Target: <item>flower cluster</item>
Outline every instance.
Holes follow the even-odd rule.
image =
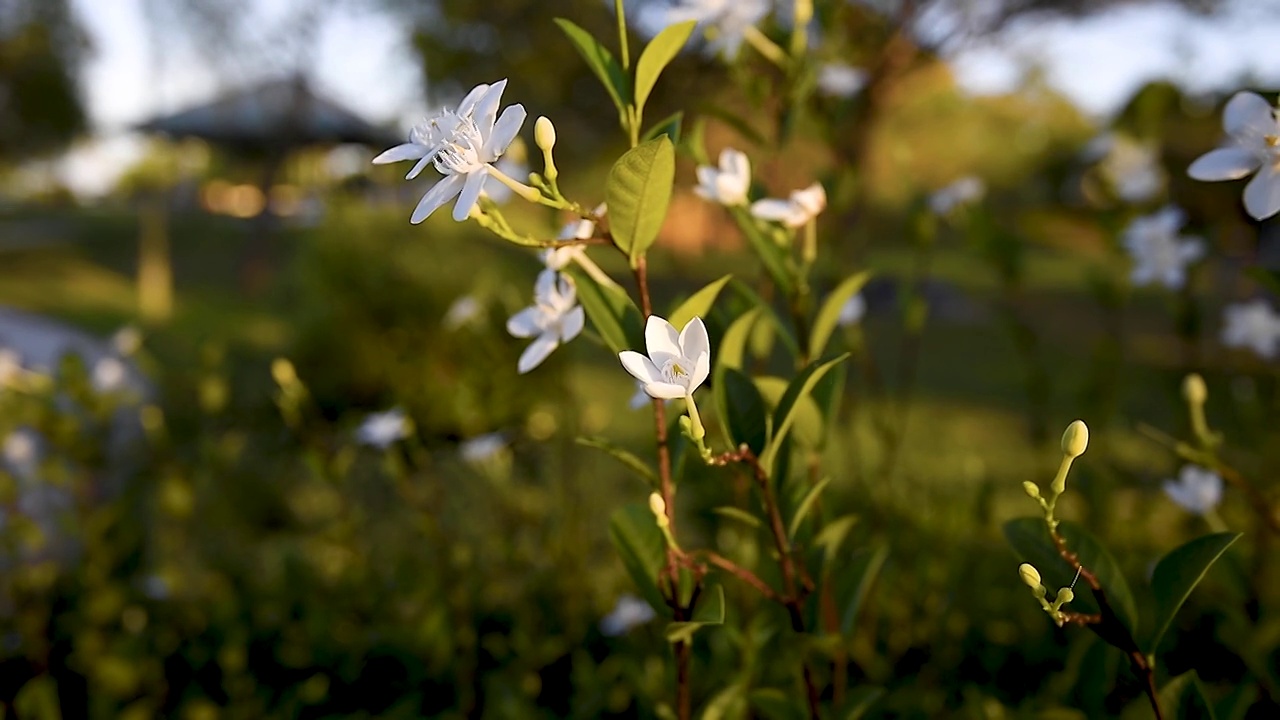
[[[1123,245],[1135,262],[1130,278],[1135,285],[1161,284],[1170,289],[1179,289],[1184,285],[1187,265],[1201,258],[1205,253],[1204,241],[1195,237],[1180,236],[1178,232],[1185,222],[1185,215],[1179,208],[1169,206],[1153,214],[1136,218],[1126,229],[1122,240]]]

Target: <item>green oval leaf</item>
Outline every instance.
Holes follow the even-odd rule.
[[[657,476],[651,467],[631,452],[617,446],[608,440],[600,437],[585,437],[581,436],[574,439],[577,444],[598,449],[603,451],[630,469],[646,481],[651,488],[657,488],[659,484]]]
[[[755,516],[739,508],[731,506],[721,506],[713,508],[712,512],[723,517],[734,519],[747,525],[755,529],[761,528],[762,524],[761,520]]]
[[[865,271],[853,275],[845,280],[832,291],[824,302],[814,321],[810,336],[810,344],[809,357],[815,359],[820,358],[837,326],[840,314],[845,304],[860,291],[870,277],[870,273]]]
[[[617,509],[610,517],[609,535],[623,562],[624,566],[643,597],[654,609],[660,611],[668,606],[659,588],[658,578],[665,562],[665,542],[652,512],[647,505],[632,503]]]
[[[826,476],[810,488],[798,506],[788,526],[787,535],[789,539],[794,540],[800,526],[822,492],[827,487],[831,480],[831,476]]]
[[[684,115],[683,111],[678,111],[653,124],[640,138],[641,142],[654,139],[664,134],[671,138],[672,142],[679,146],[682,134],[681,129]]]
[[[656,240],[666,215],[674,180],[674,148],[668,137],[664,136],[633,147],[615,163],[610,171],[606,186],[606,199],[609,210],[610,229],[615,243],[630,256],[633,268],[639,259]]]
[[[760,456],[760,464],[772,478],[775,460],[779,450],[800,413],[801,399],[808,397],[813,388],[826,373],[849,356],[846,353],[824,363],[812,364],[800,373],[791,383],[780,401],[773,415],[773,433]]]
[[[811,396],[802,397],[796,410],[796,418],[792,430],[797,441],[807,448],[816,448],[822,444],[824,423],[822,412],[816,399]],[[786,379],[777,377],[768,376],[755,378],[755,382],[766,405],[770,411],[776,411],[789,386]]]
[[[626,109],[631,103],[631,90],[628,76],[606,47],[601,44],[588,32],[571,21],[563,18],[557,18],[553,21],[559,26],[589,67],[602,83],[620,113],[625,115]]]
[[[737,446],[730,427],[731,417],[728,394],[725,384],[725,374],[730,369],[740,370],[743,366],[747,343],[753,324],[762,312],[760,308],[755,308],[741,315],[731,323],[724,334],[716,351],[712,377],[712,389],[720,425],[726,443],[733,447]],[[763,403],[761,409],[762,418],[760,424],[764,428]]]
[[[719,294],[721,290],[732,277],[731,275],[725,275],[702,288],[687,299],[669,314],[668,321],[674,328],[681,329],[694,317],[706,317]]]
[[[643,322],[639,310],[624,290],[616,285],[604,285],[599,283],[575,264],[566,271],[574,280],[576,295],[586,314],[606,345],[616,354],[628,349],[643,350],[645,346],[643,335]]]
[[[1235,541],[1241,537],[1241,533],[1223,532],[1200,537],[1183,544],[1166,555],[1156,565],[1152,579],[1152,590],[1155,598],[1156,608],[1153,634],[1146,646],[1147,652],[1155,652],[1174,617],[1194,589],[1204,577],[1208,570]]]
[[[721,375],[718,390],[723,393],[725,405],[724,419],[731,439],[731,445],[735,448],[745,443],[755,453],[761,453],[766,444],[767,430],[767,414],[765,404],[755,383],[741,371],[733,368],[726,368]]]
[[[635,102],[637,118],[641,117],[648,97],[662,72],[687,42],[697,23],[694,19],[670,25],[657,34],[643,50],[636,66],[635,91]]]

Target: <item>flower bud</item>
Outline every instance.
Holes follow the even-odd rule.
[[[1027,495],[1033,499],[1041,499],[1041,494],[1038,485],[1031,481],[1024,481],[1023,488]]]
[[[669,523],[666,513],[666,507],[665,502],[659,493],[655,492],[649,496],[649,506],[651,511],[655,516],[659,527],[666,527]]]
[[[1062,451],[1066,456],[1073,459],[1083,454],[1087,447],[1089,437],[1087,427],[1083,421],[1077,420],[1071,423],[1063,434],[1061,443]]]
[[[273,360],[271,367],[271,373],[276,382],[282,387],[297,384],[298,378],[294,366],[288,359],[280,357]]]
[[[1203,405],[1207,399],[1207,389],[1204,379],[1197,373],[1191,373],[1186,376],[1182,385],[1182,393],[1187,402],[1193,405]]]
[[[1060,606],[1070,602],[1074,599],[1074,591],[1069,587],[1064,587],[1059,589],[1055,599],[1056,604]]]
[[[541,116],[536,120],[534,129],[535,133],[535,141],[537,145],[544,153],[551,151],[555,144],[556,140],[556,132],[554,126],[550,120],[544,116]]]
[[[1029,587],[1036,591],[1038,594],[1042,594],[1041,577],[1035,567],[1028,563],[1023,563],[1018,568],[1022,581]]]

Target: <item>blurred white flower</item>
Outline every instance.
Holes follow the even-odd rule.
[[[1229,305],[1224,310],[1224,326],[1222,332],[1222,342],[1226,347],[1247,348],[1266,359],[1273,359],[1280,348],[1280,317],[1265,300],[1257,299],[1249,302]]]
[[[444,177],[422,197],[411,218],[412,223],[420,223],[449,200],[458,197],[452,215],[455,221],[464,221],[477,201],[493,166],[513,142],[527,115],[521,104],[508,106],[498,118],[497,111],[508,80],[504,79],[491,85],[480,84],[468,93],[455,111],[443,110],[411,130],[409,142],[386,150],[372,160],[376,165],[406,160],[418,160],[405,179],[414,179],[430,162]]]
[[[98,393],[106,393],[113,392],[123,389],[128,375],[128,370],[123,361],[113,356],[104,356],[95,363],[92,372],[92,385]]]
[[[860,293],[856,293],[842,306],[838,319],[839,326],[848,327],[857,324],[865,314],[866,308],[866,304],[864,299]]]
[[[136,326],[130,325],[126,325],[118,330],[113,335],[111,339],[111,344],[115,352],[123,357],[129,357],[137,353],[141,347],[143,338],[141,332]]]
[[[643,383],[645,391],[651,398],[672,399],[691,397],[696,389],[707,379],[710,367],[710,346],[708,334],[701,318],[693,317],[678,334],[667,320],[652,314],[648,319],[645,330],[647,357],[635,351],[624,351],[618,355],[624,367],[634,377]]]
[[[980,201],[985,195],[986,190],[985,183],[979,178],[975,176],[965,176],[936,191],[929,196],[929,208],[937,215],[945,215],[949,214],[958,207]]]
[[[1170,499],[1188,511],[1202,515],[1212,512],[1221,502],[1223,494],[1223,480],[1219,475],[1207,469],[1193,465],[1186,465],[1181,468],[1177,480],[1164,480],[1163,489]]]
[[[442,325],[447,329],[454,330],[469,324],[480,317],[482,310],[480,302],[473,296],[466,295],[458,298],[451,304],[443,318]]]
[[[1184,212],[1173,206],[1168,206],[1155,213],[1135,218],[1125,230],[1122,240],[1123,245],[1135,262],[1130,278],[1134,284],[1139,286],[1157,283],[1175,291],[1185,285],[1186,267],[1203,256],[1205,251],[1204,243],[1200,238],[1178,235],[1179,230],[1185,222]]]
[[[517,369],[520,374],[526,373],[538,366],[562,343],[572,340],[584,329],[585,315],[583,308],[576,301],[576,292],[569,279],[549,269],[541,271],[535,283],[534,305],[520,311],[508,320],[507,329],[510,334],[519,338],[537,337],[519,357]]]
[[[24,370],[22,364],[20,355],[12,349],[0,347],[0,388],[7,387],[15,382],[20,377]]]
[[[380,449],[385,450],[397,441],[408,437],[412,430],[412,424],[402,409],[394,408],[384,412],[370,414],[355,431],[356,442]]]
[[[500,432],[492,432],[464,440],[459,446],[459,455],[466,462],[476,464],[483,463],[498,456],[507,446],[506,437]]]
[[[1111,132],[1098,141],[1105,149],[1098,170],[1120,199],[1130,203],[1142,203],[1153,199],[1163,190],[1165,183],[1165,173],[1159,162],[1160,156],[1159,144],[1149,141],[1140,141],[1126,135]]]
[[[1223,114],[1223,126],[1229,137],[1225,145],[1201,156],[1188,167],[1188,175],[1194,179],[1206,181],[1236,180],[1257,172],[1244,191],[1244,205],[1248,214],[1259,221],[1280,212],[1280,122],[1273,107],[1259,95],[1248,92],[1238,92],[1227,102]]]
[[[656,617],[655,611],[647,602],[633,595],[625,594],[619,598],[613,610],[600,621],[599,628],[601,633],[606,636],[613,637],[625,634],[635,627],[648,622]]]
[[[848,99],[857,95],[866,85],[869,75],[865,69],[842,63],[826,63],[819,68],[817,79],[817,87],[820,93],[827,96],[844,99]]]
[[[37,436],[35,432],[26,428],[20,428],[10,433],[5,439],[3,445],[0,449],[0,456],[10,471],[17,475],[28,477],[34,473],[35,468],[39,461],[39,449]]]
[[[710,201],[729,207],[747,204],[751,179],[750,161],[745,153],[731,148],[724,148],[719,155],[718,168],[709,166],[697,166],[696,171],[699,185],[694,189],[696,194]]]
[[[750,212],[756,217],[763,220],[780,222],[788,227],[797,228],[806,225],[825,209],[827,201],[825,190],[820,183],[815,183],[801,190],[793,191],[787,200],[770,198],[757,201],[751,205]]]
[[[765,17],[770,11],[770,0],[679,0],[675,5],[665,11],[663,25],[668,25],[695,19],[707,38],[707,50],[713,54],[718,54],[728,61],[734,60],[737,56],[746,33]]]

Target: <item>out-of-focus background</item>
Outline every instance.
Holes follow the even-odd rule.
[[[627,406],[635,387],[608,353],[585,339],[561,349],[528,377],[515,374],[523,342],[504,333],[506,319],[528,303],[538,260],[440,212],[418,227],[407,218],[435,171],[405,183],[403,167],[369,163],[433,109],[454,103],[474,84],[509,78],[504,100],[555,120],[562,188],[587,207],[602,200],[603,175],[625,146],[611,103],[551,19],[567,16],[613,46],[612,2],[592,0],[0,0],[0,590],[0,711],[24,717],[650,717],[669,691],[660,621],[628,629],[601,622],[631,588],[606,536],[609,511],[648,494],[643,482],[574,438],[602,435],[648,458],[650,417]],[[861,538],[887,542],[890,560],[859,621],[851,672],[887,691],[872,714],[899,717],[1103,717],[1135,698],[1118,661],[1082,633],[1057,632],[1019,586],[999,521],[1030,512],[1020,484],[1054,472],[1057,430],[1081,416],[1095,429],[1074,512],[1109,539],[1135,579],[1156,556],[1206,528],[1159,492],[1176,463],[1139,425],[1184,429],[1178,382],[1191,369],[1210,378],[1211,410],[1249,470],[1278,467],[1276,364],[1220,344],[1221,306],[1264,291],[1242,269],[1280,267],[1275,227],[1243,216],[1238,185],[1193,183],[1184,168],[1220,141],[1220,105],[1234,91],[1280,89],[1280,3],[1264,0],[1159,2],[1016,0],[822,2],[812,37],[825,63],[860,69],[851,87],[816,96],[785,152],[764,150],[774,98],[756,57],[731,66],[694,48],[674,62],[650,101],[652,118],[680,109],[705,121],[709,154],[729,145],[752,153],[762,187],[777,196],[822,179],[832,200],[820,222],[825,288],[860,267],[873,271],[845,421],[828,451],[840,471],[831,492],[860,515]],[[652,263],[664,306],[728,271],[750,281],[757,273],[730,221],[692,194],[693,162],[681,158],[671,213]],[[1196,666],[1221,698],[1241,683],[1263,691],[1238,706],[1275,712],[1275,652],[1227,650],[1251,635],[1231,612],[1238,586],[1224,581],[1193,602],[1188,646],[1169,648],[1171,669]],[[1178,203],[1212,252],[1183,292],[1127,288],[1130,265],[1116,238],[1134,208],[1155,209]],[[905,239],[930,194],[967,175],[982,179],[984,234],[946,220],[927,255]],[[740,659],[727,638],[709,634],[698,650],[696,697],[712,698]],[[371,412],[402,410],[407,437],[382,449],[357,430]],[[634,47],[661,26],[665,2],[628,2]],[[918,338],[903,332],[905,284],[923,287],[930,321]],[[511,203],[511,218],[551,238],[566,218]],[[732,541],[734,521],[708,514],[690,518],[704,544]],[[704,471],[687,470],[691,507],[716,505]],[[1221,510],[1228,524],[1246,524],[1249,512],[1231,497]],[[762,27],[785,29],[786,7]],[[886,443],[885,422],[906,433]]]

